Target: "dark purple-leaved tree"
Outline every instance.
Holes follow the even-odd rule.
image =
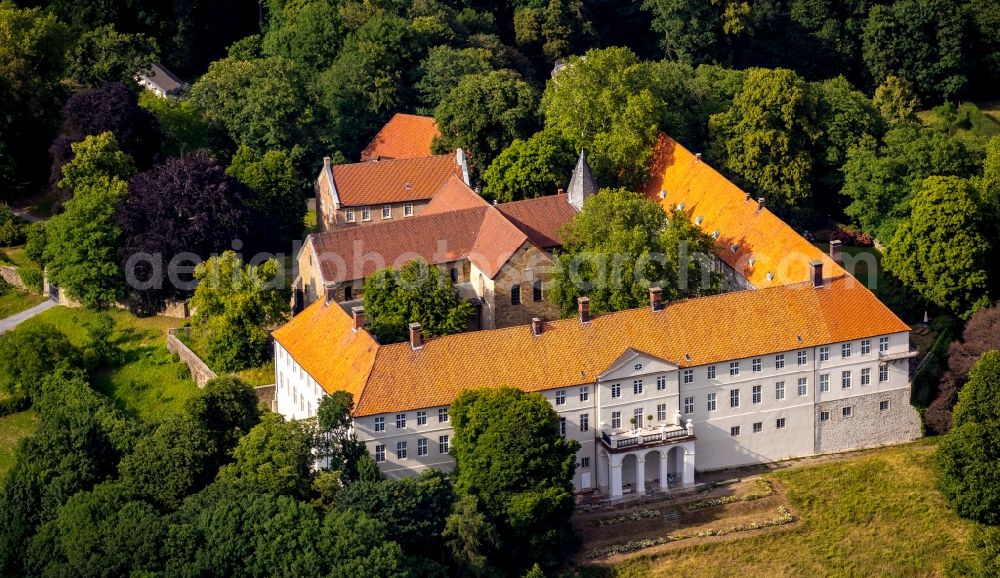
[[[161,149],[163,137],[159,124],[154,116],[139,106],[136,92],[119,82],[113,82],[96,89],[78,92],[69,98],[63,109],[64,124],[62,133],[55,141],[49,151],[53,157],[52,184],[56,184],[61,177],[61,166],[73,158],[70,143],[82,141],[86,136],[99,134],[109,131],[113,133],[120,149],[131,157],[140,170],[149,168],[156,161]]]
[[[205,260],[211,255],[234,247],[234,240],[240,240],[240,248],[250,230],[251,214],[246,204],[249,194],[245,186],[225,174],[224,168],[205,152],[198,152],[187,156],[171,158],[147,171],[137,174],[130,180],[128,192],[116,209],[116,220],[122,231],[123,245],[120,252],[122,269],[125,273],[129,305],[138,314],[153,314],[169,298],[187,298],[193,293],[193,262],[186,261],[170,276],[170,262],[186,253]]]

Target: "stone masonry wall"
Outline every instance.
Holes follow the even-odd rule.
[[[851,397],[839,400],[818,403],[815,407],[815,449],[816,453],[836,452],[910,441],[922,436],[919,414],[909,403],[910,390],[906,388],[874,393],[865,396]],[[844,406],[853,406],[852,417],[842,417]],[[820,415],[823,410],[831,413],[828,421],[820,421]],[[889,410],[881,411],[879,407],[881,401],[889,401]]]
[[[9,284],[24,290],[26,290],[26,287],[20,275],[15,267],[7,266],[0,266],[0,277]]]
[[[559,314],[557,307],[548,302],[548,285],[550,277],[549,272],[553,265],[552,259],[534,246],[526,243],[506,264],[494,281],[494,321],[497,328],[530,324],[532,318],[537,317],[543,320],[553,320],[558,318]],[[533,300],[533,283],[537,280],[542,281],[542,300],[537,302]],[[516,284],[520,285],[520,305],[511,305],[511,288]]]
[[[182,328],[180,329],[169,329],[167,339],[167,349],[172,353],[176,353],[180,358],[180,360],[187,364],[190,370],[192,378],[200,389],[210,380],[218,375],[193,351],[177,337],[177,332],[186,332],[188,329]]]

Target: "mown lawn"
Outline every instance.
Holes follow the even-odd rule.
[[[11,288],[8,292],[0,296],[0,319],[1,319],[28,309],[45,301],[43,296],[30,293],[13,288]]]
[[[944,576],[952,560],[968,558],[967,536],[970,525],[953,514],[936,488],[933,458],[936,442],[928,439],[909,445],[863,453],[849,459],[779,471],[772,474],[783,482],[796,513],[800,515],[803,523],[793,530],[753,536],[728,542],[690,547],[657,556],[638,556],[611,568],[593,566],[578,569],[581,576],[605,578],[739,576]]]
[[[38,415],[31,410],[0,417],[0,480],[2,480],[13,465],[13,453],[18,441],[32,433],[38,425]]]
[[[179,411],[186,400],[197,391],[185,364],[174,360],[173,355],[166,350],[166,329],[182,325],[182,320],[163,317],[138,318],[125,311],[115,310],[110,313],[117,326],[111,340],[123,351],[123,365],[102,370],[95,377],[93,386],[116,400],[123,409],[144,419],[157,420],[170,413]],[[76,346],[87,343],[87,325],[93,323],[98,314],[82,309],[55,307],[24,323],[49,323],[61,329]]]

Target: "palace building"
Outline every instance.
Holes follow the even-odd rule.
[[[322,396],[337,390],[349,391],[355,399],[354,428],[386,475],[400,478],[427,468],[449,469],[452,431],[447,409],[454,398],[465,388],[510,386],[544,395],[559,416],[562,433],[581,442],[574,484],[579,491],[597,490],[613,498],[691,484],[696,472],[907,441],[921,436],[919,417],[909,403],[910,328],[834,260],[802,238],[767,209],[763,199],[751,199],[678,143],[663,137],[656,148],[654,177],[643,191],[670,211],[682,211],[717,240],[717,269],[728,277],[729,293],[663,304],[658,288],[651,288],[648,306],[592,317],[587,298],[581,298],[575,318],[548,321],[537,316],[521,324],[430,339],[423,338],[419,325],[411,325],[409,342],[382,345],[366,331],[363,308],[318,298],[274,334],[277,410],[290,419],[312,417]]]

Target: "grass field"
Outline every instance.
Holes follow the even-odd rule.
[[[95,388],[114,398],[124,410],[145,419],[158,420],[168,413],[178,411],[186,400],[198,390],[190,378],[185,364],[175,361],[165,347],[166,329],[181,325],[182,320],[163,317],[138,318],[125,311],[116,310],[110,313],[117,327],[111,339],[124,353],[124,362],[121,366],[103,370],[93,379]],[[87,325],[95,321],[97,314],[88,310],[57,307],[42,313],[25,323],[50,323],[62,330],[74,344],[81,345],[87,342]]]
[[[0,264],[20,267],[30,265],[36,266],[26,257],[24,246],[5,247],[0,248]]]
[[[595,578],[615,578],[707,576],[943,576],[950,561],[968,558],[967,536],[970,526],[949,510],[935,485],[933,458],[936,442],[929,438],[913,444],[863,453],[841,460],[780,470],[771,475],[780,480],[803,523],[789,532],[764,533],[729,542],[696,546],[656,556],[637,556],[613,567],[591,566],[578,569],[579,576]]]
[[[13,465],[13,454],[15,446],[20,439],[31,434],[37,426],[38,418],[36,414],[30,410],[0,417],[0,480],[2,480]]]
[[[30,293],[13,288],[6,293],[0,296],[0,319],[4,318],[27,309],[45,301],[43,296]]]

